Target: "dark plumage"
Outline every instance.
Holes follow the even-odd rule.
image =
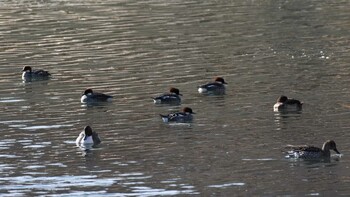
[[[94,93],[92,89],[86,89],[82,95],[81,100],[82,103],[100,102],[102,102],[111,101],[113,97],[112,96],[101,93],[95,92]]]
[[[161,95],[154,98],[153,99],[155,104],[172,104],[177,105],[181,103],[181,98],[179,97],[183,95],[179,93],[181,92],[176,88],[170,88],[169,93],[166,93]]]
[[[302,107],[303,103],[298,100],[290,98],[287,97],[287,96],[281,95],[277,100],[277,101],[274,105],[274,111],[298,111],[302,110]]]
[[[289,149],[288,154],[286,157],[289,158],[296,158],[311,159],[315,159],[330,158],[331,152],[330,154],[330,150],[334,150],[337,154],[340,154],[336,147],[336,143],[332,140],[328,140],[323,144],[322,148],[317,148],[319,147],[305,145],[299,146],[288,145],[286,148]]]
[[[39,80],[44,80],[49,79],[51,75],[48,71],[42,70],[31,70],[33,69],[29,66],[24,66],[22,70],[22,78],[24,81]]]
[[[101,142],[101,141],[97,132],[93,131],[91,127],[89,126],[87,126],[83,129],[85,130],[81,132],[76,140],[76,144],[79,146],[81,145],[85,146],[87,145],[96,146],[100,144]]]
[[[199,86],[198,87],[198,92],[202,94],[206,94],[219,95],[225,94],[225,88],[226,90],[225,84],[227,84],[222,77],[216,77],[214,81],[214,82],[209,83]]]
[[[186,108],[183,108],[182,112],[171,113],[167,115],[164,115],[160,114],[161,117],[164,123],[172,122],[183,123],[190,122],[194,119],[193,118],[192,114],[195,114],[191,108],[188,107],[184,107]]]

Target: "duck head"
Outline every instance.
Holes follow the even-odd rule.
[[[93,93],[92,89],[86,89],[82,95],[89,95],[93,94]]]
[[[194,114],[196,113],[192,111],[194,110],[190,109],[192,108],[187,107],[183,108],[183,112],[185,113]]]
[[[22,70],[22,72],[32,72],[32,68],[29,66],[24,66]]]
[[[182,93],[181,95],[179,89],[172,87],[171,89],[170,87],[170,91],[169,89],[170,93],[174,93],[174,94],[182,96]]]
[[[338,154],[339,154],[341,153],[337,150],[335,141],[333,140],[330,140],[326,141],[323,145],[322,150],[326,151],[327,150],[333,150]]]
[[[216,77],[215,80],[215,82],[218,82],[223,84],[227,84],[223,78],[221,77]]]
[[[277,102],[283,103],[287,101],[288,99],[288,97],[287,96],[281,95],[277,100]]]
[[[84,139],[85,141],[87,137],[92,136],[92,128],[90,126],[86,126],[84,129],[85,136]]]

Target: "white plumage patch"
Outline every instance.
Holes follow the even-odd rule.
[[[83,95],[81,98],[81,103],[83,103],[87,102],[87,98],[88,99],[86,95]]]
[[[198,91],[200,93],[206,93],[207,91],[207,89],[205,88],[199,88]]]
[[[168,123],[169,122],[169,118],[167,117],[162,117],[163,122]]]

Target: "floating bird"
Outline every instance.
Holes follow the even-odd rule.
[[[182,112],[171,113],[167,115],[164,115],[160,114],[161,118],[162,118],[163,122],[167,123],[171,122],[180,123],[187,123],[192,121],[193,119],[193,115],[191,114],[195,114],[192,110],[192,109],[188,107],[184,107],[186,108],[183,108]]]
[[[170,104],[179,105],[181,102],[181,98],[179,97],[183,95],[180,93],[179,89],[175,88],[171,87],[173,88],[170,88],[169,93],[166,93],[161,95],[154,98],[153,99],[154,103],[157,104]]]
[[[95,92],[94,93],[92,89],[86,89],[82,95],[81,99],[81,103],[85,103],[102,102],[111,101],[113,97],[112,96],[101,93]]]
[[[289,145],[285,148],[289,149],[289,151],[287,151],[288,156],[287,154],[286,158],[293,158],[312,159],[329,159],[331,154],[329,150],[333,150],[338,154],[340,154],[336,147],[336,143],[332,140],[328,140],[323,144],[322,148],[320,148],[312,146],[305,145],[297,146]]]
[[[24,66],[22,70],[22,79],[25,81],[40,80],[44,80],[49,79],[51,75],[48,71],[42,70],[31,70],[33,69],[29,66]]]
[[[101,142],[100,138],[99,137],[97,132],[91,130],[93,129],[89,126],[86,126],[82,132],[79,135],[76,140],[76,144],[79,146],[85,146],[89,145],[92,146],[96,146],[100,144]]]
[[[298,111],[302,110],[302,107],[303,103],[298,100],[290,98],[289,98],[286,96],[283,95],[278,98],[276,103],[274,104],[273,108],[275,112],[280,111]]]
[[[215,95],[221,95],[225,94],[225,89],[226,89],[225,85],[227,84],[222,77],[216,77],[214,81],[214,82],[209,83],[202,85],[198,87],[198,92],[202,94]]]

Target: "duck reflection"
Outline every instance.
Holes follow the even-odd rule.
[[[292,119],[299,119],[301,117],[302,111],[287,112],[285,111],[283,112],[275,112],[274,115],[274,121],[277,127],[277,130],[281,130],[285,128],[286,124]]]

